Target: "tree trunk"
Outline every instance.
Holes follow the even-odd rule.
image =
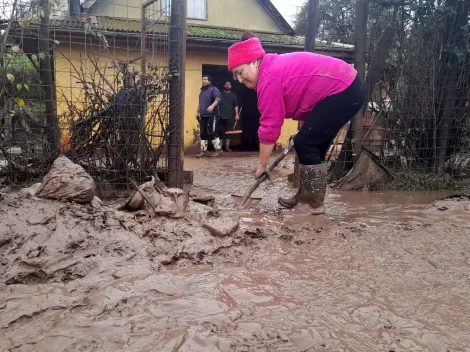
[[[367,75],[366,82],[367,99],[366,104],[370,100],[375,89],[375,85],[378,83],[382,69],[389,55],[390,50],[392,46],[394,34],[394,29],[389,25],[384,31],[379,41],[372,57],[371,63],[370,63]]]

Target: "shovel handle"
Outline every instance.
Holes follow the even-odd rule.
[[[284,159],[287,154],[293,149],[294,145],[292,141],[293,140],[293,136],[292,135],[289,139],[288,145],[284,149],[278,156],[269,166],[268,168],[270,172],[273,171],[274,168],[278,166],[280,162]],[[256,180],[254,184],[250,187],[244,195],[241,201],[241,205],[244,207],[251,195],[259,186],[262,183],[267,180],[267,176],[268,175],[264,174],[257,179]]]
[[[288,145],[284,149],[278,157],[270,164],[268,168],[270,172],[274,170],[274,168],[278,166],[279,164],[289,152],[293,149],[294,145],[292,141],[292,137],[293,139],[292,135],[289,139]],[[266,177],[265,173],[264,176]]]

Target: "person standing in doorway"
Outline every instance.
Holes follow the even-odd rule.
[[[232,87],[231,82],[227,81],[224,85],[224,90],[220,104],[220,117],[218,125],[218,137],[222,140],[223,148],[225,147],[225,151],[230,152],[230,137],[225,135],[225,134],[229,127],[233,125],[234,121],[239,121],[239,111],[238,102],[236,94],[231,91]]]
[[[202,87],[199,96],[199,102],[197,112],[197,117],[200,126],[201,152],[197,157],[203,157],[208,156],[207,152],[209,139],[212,143],[216,152],[211,156],[218,156],[221,150],[221,143],[217,133],[217,120],[220,115],[219,106],[218,106],[221,100],[221,96],[220,92],[211,82],[211,77],[205,74],[202,78]]]

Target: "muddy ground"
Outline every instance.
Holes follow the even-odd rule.
[[[195,170],[195,184],[190,190],[191,198],[209,194],[215,196],[215,207],[190,201],[190,211],[184,219],[150,218],[146,212],[130,213],[117,210],[119,200],[91,205],[81,205],[44,200],[18,193],[5,195],[0,203],[0,351],[271,351],[470,351],[470,199],[463,197],[436,201],[443,193],[339,193],[329,190],[326,216],[312,218],[278,209],[276,200],[279,193],[289,191],[285,176],[293,161],[287,160],[274,175],[274,183],[263,185],[257,193],[264,200],[254,209],[236,212],[229,193],[241,193],[252,183],[256,157],[223,157],[219,159],[187,160],[185,168]],[[219,221],[235,231],[231,236],[214,237],[205,225]]]

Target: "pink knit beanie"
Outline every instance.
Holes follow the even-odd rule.
[[[240,65],[255,61],[265,56],[265,52],[260,41],[257,37],[253,37],[244,41],[236,43],[229,47],[228,52],[228,69],[231,71],[236,67]]]

